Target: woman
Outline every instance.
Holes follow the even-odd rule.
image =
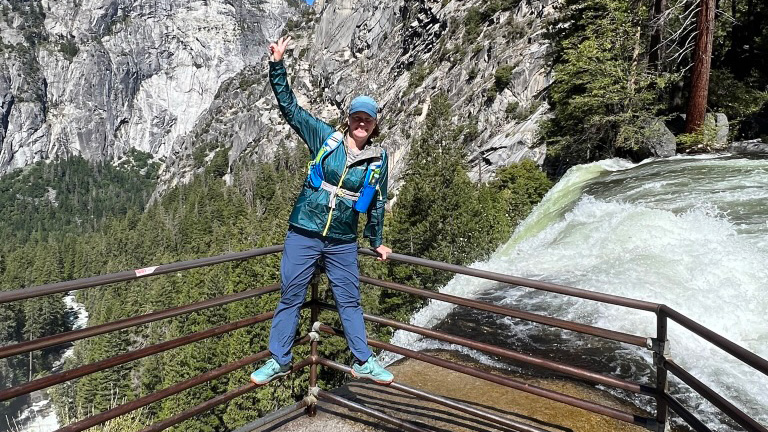
[[[281,264],[281,299],[273,317],[269,345],[272,358],[251,374],[250,381],[262,385],[290,372],[291,350],[307,288],[318,259],[322,257],[341,318],[348,344],[356,359],[353,365],[353,375],[371,379],[384,385],[393,381],[393,375],[381,366],[368,347],[361,306],[357,257],[357,236],[358,214],[365,213],[367,217],[364,234],[383,261],[392,250],[382,244],[384,208],[387,197],[388,168],[386,151],[370,142],[378,133],[376,101],[366,96],[359,96],[351,102],[348,112],[348,121],[343,133],[314,117],[299,106],[287,82],[287,75],[282,59],[291,37],[287,37],[271,44],[270,81],[283,117],[308,146],[311,154],[310,172],[291,213]]]

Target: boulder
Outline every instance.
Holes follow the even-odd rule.
[[[730,153],[737,154],[765,155],[768,155],[768,143],[763,143],[759,138],[754,140],[742,141],[734,142],[730,145],[728,149]]]
[[[676,140],[674,135],[660,119],[650,119],[644,131],[640,144],[637,148],[625,155],[634,161],[638,161],[652,157],[659,157],[664,158],[676,155]]]
[[[714,121],[715,126],[717,131],[715,138],[715,144],[717,148],[725,148],[728,143],[729,127],[729,123],[728,119],[726,115],[722,113],[716,113],[714,114],[707,114],[707,118],[706,121]]]

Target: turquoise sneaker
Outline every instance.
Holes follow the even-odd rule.
[[[288,365],[280,366],[277,361],[272,358],[250,375],[250,381],[258,385],[267,384],[276,378],[284,376],[290,373],[292,368],[290,364]]]
[[[354,363],[352,367],[352,375],[358,378],[368,378],[380,384],[390,384],[394,378],[393,374],[388,371],[379,364],[375,356],[371,355],[367,361],[362,365]]]

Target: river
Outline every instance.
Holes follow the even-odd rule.
[[[33,396],[34,402],[30,407],[21,412],[17,418],[11,422],[11,430],[21,432],[50,432],[59,429],[60,427],[54,407],[46,392],[36,392]],[[70,319],[72,324],[72,330],[78,330],[86,327],[88,320],[88,313],[83,304],[77,302],[75,296],[75,292],[69,292],[63,299]],[[54,365],[52,372],[60,372],[66,360],[74,354],[74,344],[63,352],[61,357]]]
[[[574,167],[561,179],[511,237],[488,261],[472,265],[477,268],[666,304],[764,358],[768,358],[768,326],[765,319],[768,306],[768,160],[721,156],[698,156],[646,161],[637,165],[618,159]],[[480,339],[532,354],[576,364],[593,370],[653,384],[652,355],[646,350],[490,314],[456,308],[442,302],[432,302],[414,316],[413,323]],[[655,317],[651,314],[458,275],[440,291],[647,337],[655,335]],[[671,358],[763,424],[768,426],[768,378],[746,366],[674,323],[670,327]],[[669,389],[715,431],[742,431],[724,417],[719,411],[674,379]],[[490,365],[518,370],[518,366],[474,351],[397,332],[392,343],[418,349],[455,349]],[[654,406],[646,398],[615,392],[641,406]]]

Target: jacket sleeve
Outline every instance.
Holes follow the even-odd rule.
[[[333,128],[313,116],[307,111],[298,105],[297,101],[293,92],[288,83],[286,70],[282,60],[275,62],[269,62],[269,73],[271,86],[276,97],[281,114],[287,122],[299,135],[309,148],[312,157],[313,159],[327,137],[333,132]]]
[[[367,221],[365,226],[363,236],[369,240],[371,247],[376,248],[383,244],[383,227],[385,211],[385,207],[388,196],[388,158],[385,150],[382,157],[381,175],[377,189],[377,194],[376,198],[372,203],[367,213]]]

